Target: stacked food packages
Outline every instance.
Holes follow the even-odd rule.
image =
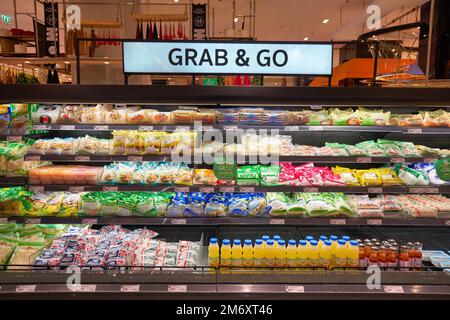
[[[29,126],[29,104],[7,104],[9,105],[2,104],[0,107],[0,130],[3,132],[8,132],[11,134],[24,134],[28,132]]]
[[[369,197],[368,195],[347,195],[340,193],[283,193],[279,192],[257,193],[183,193],[161,192],[85,192],[81,193],[55,192],[38,193],[27,191],[20,187],[0,189],[0,216],[7,216],[48,217],[53,216],[60,217],[135,216],[158,217],[222,217],[226,216],[237,217],[323,217],[334,216],[361,217],[425,217],[442,218],[450,216],[450,199],[440,195],[381,195]]]
[[[33,168],[38,167],[49,163],[37,161],[24,161],[24,156],[30,149],[34,142],[33,140],[28,140],[25,142],[18,142],[0,141],[0,176],[6,176],[11,177],[20,176],[24,176],[28,175],[28,171]]]
[[[449,115],[445,110],[425,111],[414,114],[393,114],[380,109],[352,108],[343,109],[331,108],[317,111],[311,110],[286,111],[282,110],[266,110],[262,108],[233,108],[216,110],[193,107],[181,107],[177,110],[171,111],[160,111],[139,106],[132,106],[105,104],[95,105],[48,105],[32,106],[32,116],[34,124],[44,123],[61,124],[139,124],[160,125],[177,124],[192,124],[196,121],[206,124],[216,124],[275,125],[317,125],[358,126],[387,126],[391,125],[412,127],[419,126],[440,127],[449,125]]]
[[[159,154],[170,155],[174,152],[178,154],[186,154],[191,155],[195,153],[231,155],[272,155],[295,156],[392,156],[408,157],[431,156],[450,156],[450,150],[446,149],[431,148],[407,142],[382,139],[366,141],[353,145],[333,143],[327,143],[322,147],[292,144],[292,136],[282,135],[270,136],[251,134],[245,134],[241,137],[242,143],[237,144],[233,143],[227,144],[217,141],[202,141],[202,145],[196,146],[196,132],[180,130],[171,133],[160,131],[113,131],[113,139],[100,139],[88,136],[77,138],[62,138],[40,139],[35,142],[29,151],[30,154],[64,155],[105,155],[109,154],[122,155],[155,155]]]

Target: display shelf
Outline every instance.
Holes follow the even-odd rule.
[[[171,155],[84,155],[45,155],[28,153],[30,154],[25,155],[25,160],[32,161],[73,162],[108,162],[125,161],[148,162],[183,162],[195,164],[204,164],[202,154],[197,154],[187,159],[183,159],[172,158]],[[273,155],[270,159],[272,162],[275,158],[280,162],[303,163],[313,162],[314,163],[347,163],[384,164],[407,163],[412,163],[423,162],[432,163],[439,159],[438,157],[428,156],[430,157],[381,157],[359,156],[278,156]],[[234,156],[233,159],[238,164],[250,164],[261,158],[256,156]]]
[[[450,227],[450,214],[447,219],[443,218],[370,218],[348,217],[319,217],[315,218],[297,217],[208,217],[182,218],[156,217],[119,217],[121,216],[99,217],[91,216],[85,217],[0,217],[0,223],[6,223],[10,222],[32,224],[88,224],[111,225],[164,225],[168,226],[173,225],[211,226],[230,225],[247,225],[251,226],[266,225],[305,226],[334,226],[338,227],[347,226],[384,226],[427,227]]]
[[[25,185],[26,183],[26,178],[21,176],[22,177],[0,177],[0,187],[15,186]]]
[[[219,192],[240,193],[253,192],[338,192],[350,194],[450,194],[450,185],[440,186],[413,187],[399,186],[370,187],[348,186],[328,186],[308,187],[286,186],[193,186],[173,185],[169,186],[161,185],[59,185],[55,184],[41,185],[36,185],[31,184],[27,187],[31,191],[39,192],[52,191],[66,191],[73,192],[96,191],[131,191],[168,192],[204,192],[206,193]]]
[[[314,132],[318,131],[335,132],[381,132],[392,133],[415,134],[450,134],[450,129],[447,127],[410,127],[388,126],[316,126],[294,125],[267,125],[219,124],[209,124],[198,127],[191,124],[181,125],[159,125],[107,124],[34,124],[33,129],[37,130],[60,131],[102,131],[125,130],[151,130],[164,131],[187,130],[192,130],[211,131],[216,130],[225,131],[246,130],[250,129],[259,130],[277,130],[281,133],[298,132]]]

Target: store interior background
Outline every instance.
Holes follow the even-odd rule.
[[[76,75],[75,55],[66,55],[66,29],[63,22],[64,8],[71,4],[78,4],[81,9],[81,20],[113,22],[121,18],[122,26],[116,34],[122,38],[135,39],[137,22],[132,18],[132,14],[181,14],[187,12],[189,19],[185,24],[187,34],[191,34],[191,3],[206,3],[208,8],[207,21],[207,34],[210,39],[229,37],[229,29],[241,30],[244,21],[245,34],[257,41],[356,41],[360,35],[373,30],[367,29],[366,22],[368,17],[367,8],[370,4],[377,4],[381,9],[382,17],[381,28],[417,22],[428,23],[430,18],[429,11],[432,1],[420,0],[323,0],[309,1],[287,0],[215,0],[203,1],[181,0],[143,0],[139,1],[125,0],[59,0],[60,56],[54,61],[57,65],[62,83],[75,83]],[[382,35],[372,38],[390,44],[381,54],[377,75],[388,73],[408,73],[410,66],[418,64],[421,79],[427,78],[428,28],[415,28]],[[349,86],[370,85],[370,77],[373,72],[374,50],[368,45],[354,45],[336,44],[333,49],[335,73],[341,77],[332,80],[332,86]],[[108,45],[97,48],[93,57],[81,57],[81,84],[124,84],[124,77],[122,72],[121,47]],[[450,57],[449,40],[450,23],[441,21],[446,12],[450,14],[450,1],[435,0],[436,9],[429,62],[428,79],[448,78]],[[0,6],[0,12],[13,18],[10,26],[0,21],[0,28],[19,28],[34,31],[32,15],[20,13],[33,13],[36,4],[38,21],[44,19],[43,4],[36,0],[2,0]],[[36,75],[43,84],[46,80],[48,59],[24,58],[12,56],[0,57],[1,66],[28,72]],[[322,86],[328,85],[328,79],[298,79],[291,77],[264,77],[264,85],[273,86],[292,86],[299,85]],[[161,76],[133,76],[129,78],[129,84],[143,84],[162,83],[170,85],[179,84],[191,84],[193,77]],[[354,64],[348,65],[354,58],[363,58]],[[348,67],[336,68],[346,62]],[[33,52],[34,48],[29,46],[28,52]],[[348,77],[341,73],[351,73]],[[196,83],[202,82],[198,78]]]

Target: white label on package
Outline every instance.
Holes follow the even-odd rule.
[[[124,292],[139,292],[140,290],[140,285],[121,285],[121,290],[119,291]]]
[[[385,286],[384,287],[384,291],[387,293],[400,293],[398,294],[404,293],[404,290],[402,286],[398,286],[392,285],[391,286],[387,285]]]
[[[323,108],[322,105],[312,105],[309,107],[313,110],[321,110]]]
[[[187,285],[168,285],[168,292],[187,292]]]
[[[305,292],[304,287],[305,286],[286,286],[285,288],[286,292],[291,293],[303,293]]]
[[[123,69],[125,73],[168,74],[248,74],[279,75],[331,75],[332,67],[332,44],[288,43],[255,42],[251,43],[211,42],[164,41],[150,42],[133,42],[123,42]]]
[[[225,129],[223,130],[233,131],[238,130],[238,126],[231,126],[230,125],[222,127]]]
[[[20,285],[16,286],[16,292],[22,293],[31,292],[35,292],[36,288],[36,285]]]

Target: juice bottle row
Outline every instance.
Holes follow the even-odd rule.
[[[403,268],[414,269],[420,269],[422,265],[422,244],[417,242],[399,246],[395,240],[391,239],[381,242],[377,239],[353,240],[346,235],[339,239],[335,234],[328,237],[322,236],[315,240],[313,236],[307,236],[303,239],[298,241],[293,239],[286,241],[278,235],[271,237],[265,235],[254,241],[250,239],[240,240],[223,239],[220,246],[217,238],[211,238],[208,251],[209,266],[217,268],[261,268],[265,267],[288,268],[324,268],[328,269],[337,268],[365,268],[370,265],[376,265],[382,268],[391,269]]]

